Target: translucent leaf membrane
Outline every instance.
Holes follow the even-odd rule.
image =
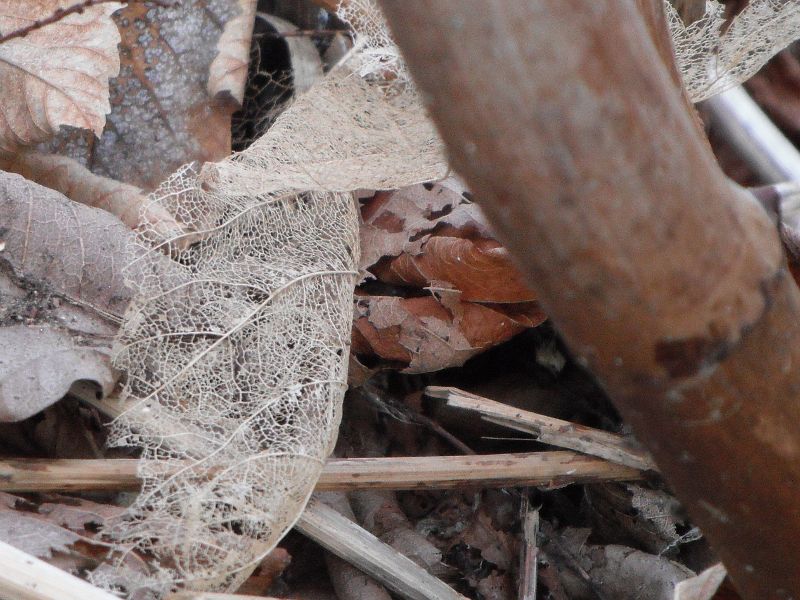
[[[668,22],[674,46],[678,66],[691,101],[699,102],[742,83],[751,77],[775,54],[800,37],[800,3],[796,0],[753,0],[734,18],[726,29],[725,6],[716,0],[707,0],[705,15],[687,27],[669,1],[665,0]]]
[[[258,141],[229,159],[196,169],[187,165],[152,194],[150,208],[168,209],[192,233],[166,238],[158,231],[141,231],[142,256],[130,271],[136,295],[126,314],[117,345],[116,362],[127,374],[122,413],[112,425],[115,443],[143,447],[140,469],[144,489],[123,518],[107,527],[106,534],[128,548],[155,556],[158,564],[146,578],[117,567],[96,572],[95,581],[124,588],[132,597],[157,596],[177,586],[208,590],[234,590],[298,519],[335,442],[346,383],[353,309],[353,291],[358,275],[358,219],[353,189],[396,187],[443,177],[447,171],[442,146],[411,85],[395,75],[404,68],[396,61],[391,71],[365,72],[362,51],[369,49],[371,61],[382,50],[362,34],[358,47],[348,60],[292,103]],[[362,24],[380,19],[372,2],[352,2]],[[187,248],[186,237],[200,241]],[[393,46],[384,52],[399,56]]]

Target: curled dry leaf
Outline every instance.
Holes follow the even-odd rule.
[[[60,399],[75,380],[93,379],[108,393],[117,379],[109,362],[110,347],[118,322],[130,299],[130,292],[123,281],[121,269],[130,259],[130,230],[110,214],[71,202],[60,194],[30,182],[19,176],[0,172],[0,242],[3,248],[0,254],[0,420],[21,420]]]
[[[227,24],[241,14],[240,0],[184,0],[164,6],[141,2],[130,3],[113,16],[121,35],[119,76],[110,82],[111,109],[103,135],[97,140],[81,131],[65,131],[48,144],[44,151],[74,158],[94,173],[130,184],[149,191],[154,189],[170,174],[185,163],[220,160],[230,153],[230,116],[238,107],[233,92],[216,97],[209,94],[210,66],[218,54],[217,44]],[[224,70],[217,67],[215,77],[221,77]]]
[[[389,192],[379,192],[362,205],[360,235],[362,246],[361,270],[365,279],[375,279],[410,297],[370,295],[371,285],[364,285],[357,300],[353,350],[360,357],[375,356],[401,365],[409,372],[424,372],[460,365],[469,358],[544,320],[545,316],[536,302],[536,295],[526,284],[505,250],[494,238],[478,208],[461,182],[453,177],[437,183],[416,185]]]
[[[692,578],[679,582],[676,587],[673,600],[712,600],[723,582],[727,574],[725,567],[719,563],[712,566]]]
[[[0,88],[4,94],[0,112],[0,153],[11,153],[19,147],[46,141],[63,125],[87,129],[99,136],[110,108],[108,80],[117,74],[120,66],[117,47],[121,37],[110,15],[121,7],[122,3],[110,2],[88,7],[82,12],[71,14],[61,20],[31,32],[27,36],[10,40],[0,45]],[[7,32],[26,26],[74,4],[74,0],[0,0],[0,30]]]
[[[126,225],[132,229],[146,229],[164,240],[184,230],[176,220],[163,206],[147,203],[142,190],[134,186],[94,174],[73,159],[55,154],[42,154],[30,151],[17,153],[5,159],[0,158],[0,167],[5,170],[17,173],[30,180],[59,192],[75,202],[102,209],[116,216]],[[184,237],[185,246],[192,241],[190,237]]]
[[[243,102],[245,87],[247,79],[251,40],[257,0],[239,0],[239,14],[229,19],[225,25],[216,45],[217,54],[209,66],[209,74],[207,87],[209,96],[213,98],[221,94],[228,94],[241,106]]]
[[[265,132],[270,127],[292,97],[304,93],[323,76],[323,66],[318,49],[311,37],[291,34],[299,29],[295,25],[276,16],[256,11],[250,53],[250,70],[242,108],[232,117],[233,145],[237,150],[246,148]],[[298,4],[287,4],[286,6],[302,6]]]

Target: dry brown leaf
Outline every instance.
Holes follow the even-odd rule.
[[[67,552],[70,546],[79,540],[80,536],[56,524],[34,516],[29,516],[15,510],[16,502],[26,503],[22,499],[0,492],[0,539],[7,541],[19,549],[27,553],[40,558],[51,558],[54,552]]]
[[[386,283],[416,287],[446,288],[461,290],[461,300],[494,303],[531,302],[537,297],[525,282],[522,275],[513,264],[508,253],[494,237],[477,205],[472,202],[468,191],[458,179],[449,178],[439,183],[417,185],[390,192],[380,192],[362,206],[361,240],[363,251],[361,268]]]
[[[460,365],[473,356],[512,337],[533,323],[538,324],[545,319],[535,302],[527,304],[527,312],[518,304],[519,313],[510,315],[485,305],[458,301],[457,294],[447,293],[437,297],[431,296],[412,298],[404,298],[389,296],[361,296],[356,299],[352,350],[358,356],[377,356],[384,360],[400,363],[406,373],[427,372]]]
[[[76,566],[93,567],[108,554],[111,547],[106,543],[94,539],[96,533],[107,519],[120,514],[123,508],[117,506],[100,504],[91,501],[65,496],[51,495],[43,502],[35,502],[9,494],[0,492],[0,538],[31,555],[44,559],[53,559],[55,554],[69,555],[54,561],[61,567]]]
[[[15,547],[69,572],[80,574],[96,568],[105,569],[104,562],[112,551],[121,549],[98,539],[97,532],[107,520],[120,514],[124,508],[66,496],[48,495],[42,500],[34,501],[0,492],[0,537]],[[131,569],[142,571],[146,565],[140,556],[127,552],[124,563]]]
[[[44,148],[44,152],[70,156],[96,174],[114,179],[151,191],[184,163],[220,160],[230,153],[230,115],[239,107],[232,96],[213,97],[209,93],[209,67],[218,55],[217,44],[227,23],[241,14],[239,0],[184,0],[164,7],[145,3],[130,3],[113,16],[121,34],[119,76],[110,82],[111,109],[103,135],[98,139],[76,130],[64,132]]]
[[[525,283],[521,274],[513,265],[506,250],[495,240],[477,206],[460,180],[452,177],[437,183],[422,184],[377,194],[362,204],[361,213],[362,272],[367,280],[373,278],[412,298],[372,295],[370,284],[364,285],[357,303],[353,351],[362,358],[373,356],[402,365],[409,372],[424,372],[460,365],[474,355],[506,340],[527,327],[539,325],[546,317],[535,301],[536,295]],[[380,285],[375,293],[386,293]]]
[[[90,380],[99,383],[105,393],[109,393],[116,382],[116,375],[110,364],[110,348],[92,344],[84,346],[78,344],[71,334],[65,331],[41,325],[32,327],[25,325],[14,325],[0,330],[3,347],[0,353],[0,421],[5,422],[22,420],[38,412],[64,396],[75,381]]]
[[[58,400],[75,381],[85,379],[97,381],[105,393],[111,390],[116,378],[109,362],[110,346],[120,318],[130,299],[130,293],[123,280],[122,269],[131,259],[131,231],[109,213],[72,202],[56,192],[30,182],[19,176],[0,172],[0,326],[0,390],[0,404],[3,420],[19,420],[27,417]]]
[[[21,37],[0,44],[0,88],[2,95],[0,110],[0,152],[10,153],[20,147],[48,140],[63,125],[87,129],[99,136],[110,108],[108,80],[118,73],[120,64],[117,47],[121,37],[110,15],[121,7],[122,3],[110,2],[89,7]],[[7,32],[23,27],[74,4],[74,0],[0,0],[0,30]]]

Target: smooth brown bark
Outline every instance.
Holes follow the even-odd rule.
[[[723,177],[648,29],[655,21],[638,0],[404,0],[383,0],[384,9],[448,147],[454,168],[465,176],[500,236],[517,258],[544,305],[577,356],[595,372],[720,555],[743,596],[751,600],[800,598],[800,327],[800,293],[787,273],[775,226],[750,196]]]

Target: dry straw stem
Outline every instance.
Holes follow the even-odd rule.
[[[326,551],[325,560],[331,583],[337,596],[341,600],[392,600],[389,592],[379,583],[343,559]],[[351,521],[358,522],[345,492],[330,492],[316,495],[315,497]]]
[[[656,470],[656,466],[649,454],[645,451],[634,447],[622,436],[562,420],[516,408],[452,387],[428,386],[424,392],[430,397],[444,399],[449,407],[479,412],[485,420],[533,435],[541,442],[602,458],[611,462],[642,470]]]
[[[800,322],[800,291],[789,276],[775,225],[749,193],[733,184],[722,172],[677,83],[660,0],[629,2],[618,0],[542,0],[532,3],[497,0],[417,0],[381,3],[446,144],[453,164],[479,199],[500,240],[512,251],[574,354],[594,372],[642,443],[647,445],[671,487],[724,562],[743,599],[758,600],[800,597],[800,510],[800,397]]]
[[[538,509],[525,510],[523,518],[522,536],[523,546],[521,560],[519,592],[519,600],[536,600],[537,594],[538,558],[539,550],[537,544],[537,537],[539,530],[539,513]]]
[[[34,557],[4,542],[0,542],[0,598],[18,600],[118,600],[118,597],[101,590],[82,580],[56,567]]]
[[[330,459],[325,466],[314,491],[348,491],[364,489],[408,490],[413,489],[449,489],[463,487],[497,487],[554,486],[601,481],[628,481],[642,479],[642,473],[638,470],[574,452],[549,452],[467,456]],[[0,461],[0,492],[28,492],[124,490],[138,489],[141,483],[137,470],[139,462],[134,459],[20,459]],[[211,469],[209,478],[215,474]]]
[[[312,498],[296,527],[300,532],[314,540],[329,551],[357,567],[380,582],[394,592],[410,600],[464,600],[464,597],[406,557],[393,549],[368,532],[317,499]]]

